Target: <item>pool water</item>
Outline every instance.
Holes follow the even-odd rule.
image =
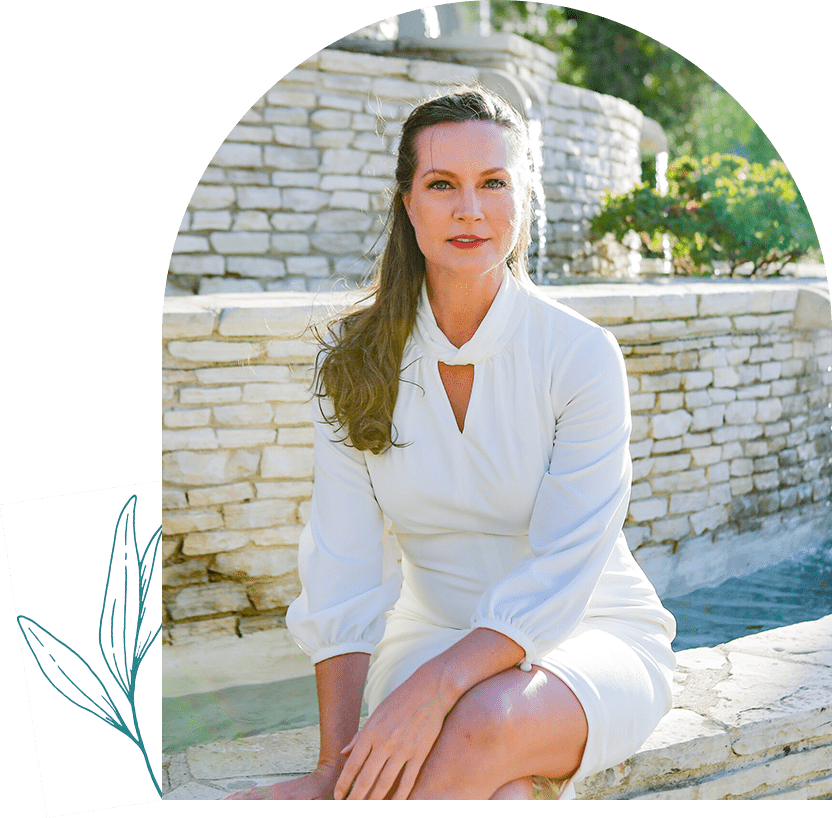
[[[754,633],[823,617],[832,613],[832,538],[818,546],[777,564],[742,577],[732,578],[715,587],[700,588],[683,596],[663,600],[664,604],[677,620],[677,636],[673,643],[674,650],[716,645]]]
[[[716,645],[750,634],[832,614],[832,539],[793,558],[742,577],[730,579],[715,587],[701,588],[683,596],[662,600],[677,619],[677,636],[673,643],[674,650]],[[163,752],[176,753],[198,744],[318,724],[315,681],[312,675],[265,684],[240,686],[214,692],[163,699]]]

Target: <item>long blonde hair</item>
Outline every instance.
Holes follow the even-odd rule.
[[[372,302],[332,321],[325,336],[318,334],[321,347],[315,362],[314,391],[318,399],[326,397],[332,402],[333,413],[325,419],[340,429],[349,445],[378,454],[400,444],[394,440],[393,414],[398,394],[403,353],[415,321],[426,264],[402,199],[411,189],[418,160],[416,138],[421,131],[433,125],[471,121],[492,122],[506,128],[520,156],[526,159],[530,174],[532,165],[528,128],[524,119],[502,98],[481,87],[466,87],[422,103],[413,110],[403,125],[395,177],[396,183],[388,219],[388,239],[374,270],[374,277],[368,292],[358,303],[374,298]],[[527,256],[531,235],[531,204],[527,200],[525,212],[521,214],[518,241],[506,261],[510,273],[520,278],[528,276]]]

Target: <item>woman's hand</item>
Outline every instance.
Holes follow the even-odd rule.
[[[220,800],[332,800],[336,782],[341,771],[343,765],[339,763],[322,763],[313,772],[303,777],[262,787],[253,787],[236,792]]]
[[[384,799],[403,800],[408,798],[423,764],[441,731],[446,716],[456,701],[454,697],[441,692],[440,679],[423,666],[395,690],[377,707],[364,726],[342,752],[347,758],[334,791],[335,799]]]

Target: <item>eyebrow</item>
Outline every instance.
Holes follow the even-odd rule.
[[[451,171],[431,167],[424,172],[420,178],[423,178],[431,174],[435,174],[447,176],[453,178],[459,178],[456,174]],[[486,176],[498,173],[508,173],[507,169],[503,167],[496,167],[494,168],[488,169],[481,172],[480,176]]]

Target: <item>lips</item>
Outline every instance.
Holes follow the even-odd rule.
[[[448,243],[457,248],[462,249],[473,249],[478,247],[485,243],[488,239],[472,235],[458,235],[448,240]]]

